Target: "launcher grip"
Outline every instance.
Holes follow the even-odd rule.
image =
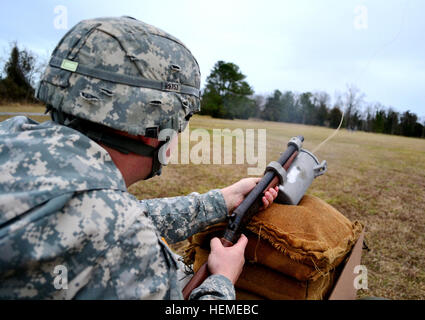
[[[189,297],[191,292],[205,281],[205,280],[210,274],[207,262],[205,262],[194,275],[188,283],[187,283],[182,292],[185,300],[188,300]],[[229,247],[233,245],[233,243],[223,238],[220,239],[220,240],[224,247]]]
[[[261,198],[265,191],[272,187],[276,186],[279,182],[279,180],[274,172],[268,171],[249,194],[245,198],[242,202],[233,212],[232,217],[221,241],[225,247],[230,247],[238,240],[241,231],[244,227],[259,210],[262,202]],[[296,157],[304,139],[304,136],[292,137],[288,143],[288,147],[281,155],[277,161],[286,171]],[[192,290],[199,286],[209,275],[207,263],[205,263],[186,285],[182,292],[184,299],[188,299]]]
[[[185,300],[189,300],[188,299],[192,291],[200,285],[201,285],[210,274],[207,263],[206,261],[198,270],[184,288],[182,292]],[[237,236],[235,233],[231,232],[231,236],[227,236],[229,233],[227,228],[225,234],[220,240],[224,247],[229,247],[233,246],[233,242],[225,238],[233,238]],[[278,185],[279,181],[278,177],[275,176],[264,183],[268,186],[263,190],[267,190],[272,187]],[[283,169],[287,170],[299,152],[295,151],[283,165]],[[260,196],[255,203],[251,203],[249,210],[257,212],[262,203]]]

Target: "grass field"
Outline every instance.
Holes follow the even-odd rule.
[[[371,252],[363,251],[362,263],[368,268],[368,290],[359,290],[359,296],[377,296],[392,299],[425,299],[425,140],[342,130],[316,153],[320,160],[328,160],[328,172],[314,181],[308,193],[319,197],[335,207],[351,220],[360,220],[366,227],[366,240]],[[246,176],[248,165],[183,165],[168,165],[164,170],[162,176],[138,183],[130,187],[130,191],[140,199],[181,195],[196,191],[201,193],[211,189],[224,187]],[[334,131],[326,128],[282,123],[237,120],[235,121],[214,119],[207,117],[195,116],[191,122],[191,129],[204,128],[211,130],[215,128],[267,129],[267,162],[274,160],[284,148],[290,136],[302,134],[305,138],[304,148],[311,150]],[[0,106],[0,111],[44,112],[44,109],[27,107],[32,111],[18,107],[7,108]],[[46,119],[41,116],[38,120]]]

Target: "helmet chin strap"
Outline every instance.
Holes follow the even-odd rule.
[[[161,174],[162,170],[162,164],[159,159],[159,153],[162,146],[169,141],[161,141],[156,148],[142,143],[143,142],[130,139],[120,135],[112,133],[98,132],[89,130],[83,133],[91,139],[97,142],[101,143],[122,153],[126,154],[133,153],[147,157],[152,158],[152,168],[150,174],[144,179],[146,180]]]
[[[53,121],[74,129],[80,132],[98,143],[101,143],[124,154],[133,153],[147,157],[152,158],[152,168],[150,174],[144,179],[146,180],[161,174],[162,168],[162,164],[159,159],[159,153],[161,148],[164,144],[168,143],[170,139],[168,138],[164,141],[160,141],[159,145],[155,147],[145,144],[142,141],[130,139],[124,136],[111,132],[106,132],[102,126],[94,123],[89,123],[88,121],[73,117],[55,109],[51,109]]]
[[[151,173],[143,180],[147,180],[153,177],[159,175],[157,176],[161,175],[162,171],[162,165],[160,161],[159,160],[159,151],[163,144],[167,142],[161,142],[159,146],[156,149],[154,155],[152,159],[152,166]]]

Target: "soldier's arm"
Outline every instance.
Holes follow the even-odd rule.
[[[183,240],[196,233],[208,226],[225,220],[226,215],[239,205],[247,194],[253,189],[260,178],[245,178],[225,188],[212,190],[204,194],[193,193],[188,196],[169,198],[146,200],[142,201],[146,208],[148,213],[163,236],[171,243]],[[270,188],[265,194],[263,198],[263,207],[265,208],[269,206],[277,196],[277,189]]]
[[[236,297],[234,285],[232,283],[228,278],[222,275],[216,275],[218,274],[210,276],[198,287],[193,290],[189,297],[190,300],[235,300]]]
[[[170,198],[153,199],[147,200],[142,200],[141,203],[146,207],[148,214],[156,226],[160,233],[169,243],[173,243],[187,239],[190,236],[201,231],[208,226],[225,220],[228,210],[222,192],[218,189],[214,189],[204,194],[194,193],[187,196],[182,196]]]

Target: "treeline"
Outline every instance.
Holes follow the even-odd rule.
[[[344,119],[342,127],[352,130],[359,130],[370,132],[401,135],[411,137],[425,137],[425,127],[418,120],[417,115],[409,111],[400,113],[391,108],[386,108],[379,104],[368,104],[352,93],[358,90],[352,86],[347,88],[347,92],[337,97],[336,103],[330,104],[331,98],[326,92],[312,93],[309,92],[298,94],[289,91],[282,93],[277,89],[270,97],[257,97],[257,101],[266,101],[263,105],[257,103],[257,117],[265,120],[298,123],[303,124],[323,126],[334,128],[338,128],[344,111]],[[361,111],[364,106],[365,111]]]
[[[24,49],[20,50],[15,42],[11,47],[10,54],[4,65],[2,72],[0,72],[0,103],[4,104],[12,102],[27,103],[34,103],[38,101],[34,98],[35,88],[35,84],[44,66],[40,62],[35,54],[28,50]]]
[[[329,94],[325,92],[311,92],[297,93],[289,91],[282,92],[278,90],[269,95],[254,95],[254,91],[245,80],[246,76],[242,74],[238,66],[232,63],[220,61],[215,64],[211,73],[208,77],[206,85],[203,91],[201,113],[219,118],[238,119],[258,118],[262,120],[296,123],[337,128],[344,112],[344,120],[341,127],[353,130],[361,130],[369,132],[392,134],[414,137],[425,137],[425,126],[419,122],[417,115],[409,111],[400,113],[392,108],[387,108],[378,103],[367,103],[364,99],[365,95],[353,85],[347,86],[346,92],[337,94],[333,103]]]
[[[347,87],[346,92],[337,95],[332,104],[330,94],[323,92],[311,92],[297,93],[289,91],[282,92],[278,90],[269,95],[263,95],[255,94],[253,88],[245,81],[246,77],[235,63],[218,61],[209,76],[202,93],[201,114],[210,115],[217,118],[238,119],[256,118],[271,121],[288,122],[337,128],[344,112],[344,119],[342,127],[352,130],[401,135],[412,137],[425,137],[425,127],[420,122],[416,114],[406,111],[401,113],[391,108],[386,108],[379,104],[372,104],[365,102],[364,95],[353,85]],[[38,102],[34,96],[36,83],[45,67],[46,62],[42,61],[31,51],[24,49],[20,50],[14,42],[11,46],[10,54],[0,75],[0,104],[6,104],[11,102],[32,103]]]

